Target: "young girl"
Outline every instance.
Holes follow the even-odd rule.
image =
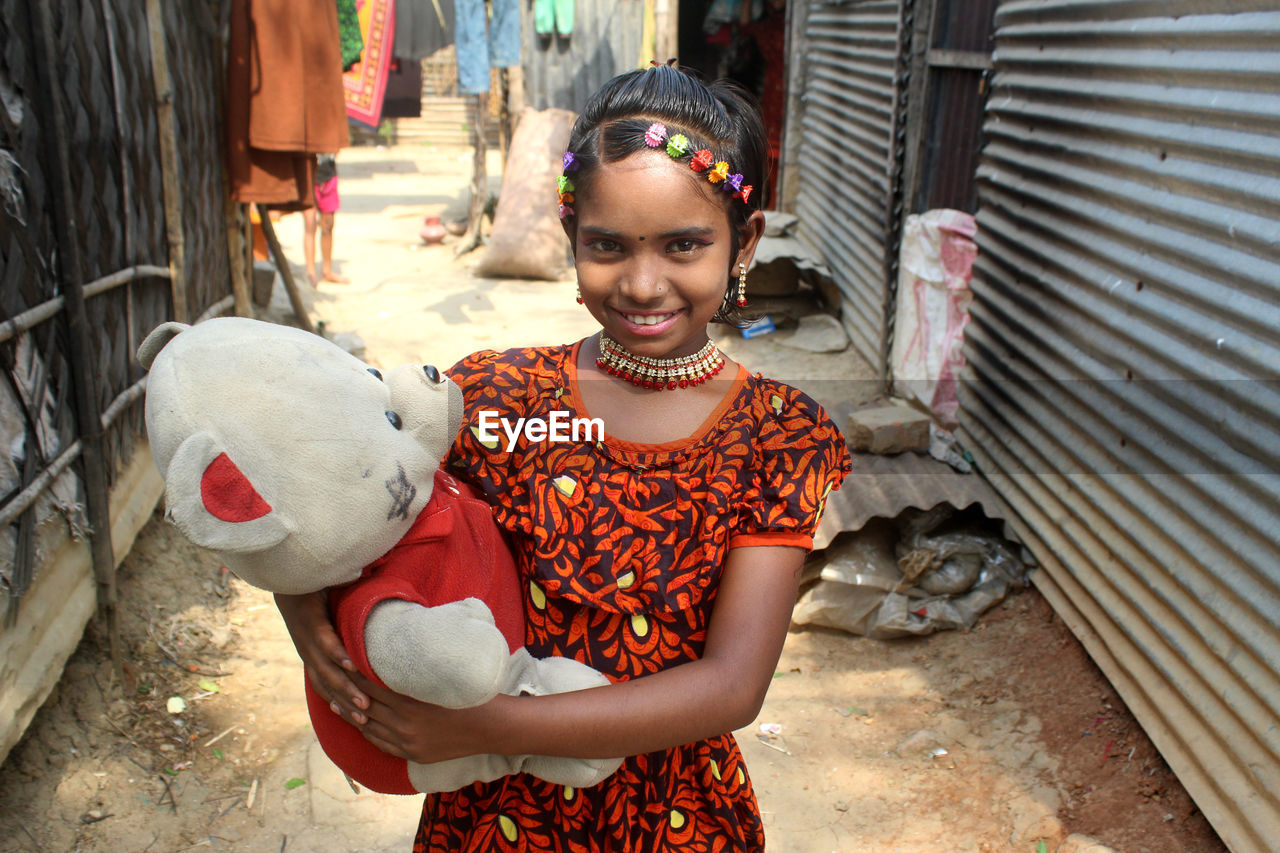
[[[607,435],[600,442],[519,441],[488,448],[464,425],[447,463],[488,497],[498,523],[509,532],[524,584],[528,649],[536,656],[571,656],[610,676],[611,686],[551,696],[500,696],[482,707],[451,711],[400,697],[354,675],[318,597],[279,597],[280,606],[316,687],[381,750],[422,763],[485,752],[593,757],[629,756],[613,777],[582,791],[519,775],[426,798],[414,851],[758,851],[764,846],[760,816],[738,746],[728,732],[754,720],[769,685],[787,632],[801,567],[825,499],[850,466],[842,436],[818,405],[799,391],[748,372],[719,352],[706,334],[710,321],[735,318],[764,219],[752,188],[765,176],[765,140],[758,112],[732,88],[704,84],[672,67],[661,66],[616,77],[594,95],[574,127],[561,186],[561,215],[575,255],[580,301],[603,328],[575,345],[478,352],[448,371],[464,392],[471,424],[486,410],[507,418],[601,418]]]

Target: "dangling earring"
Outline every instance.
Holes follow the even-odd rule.
[[[576,290],[576,302],[580,305],[584,304],[584,302],[579,285]]]
[[[746,294],[746,287],[747,273],[745,264],[739,262],[739,272],[736,305],[740,308],[746,307],[747,303]]]

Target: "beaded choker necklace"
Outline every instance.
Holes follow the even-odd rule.
[[[653,390],[671,390],[699,385],[714,377],[726,365],[723,356],[710,340],[696,353],[686,356],[663,358],[655,358],[633,355],[602,331],[600,338],[601,355],[596,360],[597,366],[606,372],[634,385]]]

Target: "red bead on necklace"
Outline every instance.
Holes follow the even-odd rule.
[[[709,340],[696,354],[665,358],[656,358],[633,355],[602,331],[600,338],[601,354],[596,361],[598,367],[608,373],[639,387],[654,390],[671,390],[699,385],[714,377],[724,366],[725,361],[718,348]]]

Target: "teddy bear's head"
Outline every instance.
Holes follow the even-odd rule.
[[[350,582],[401,539],[431,496],[434,475],[461,425],[463,407],[460,390],[432,366],[404,365],[382,374],[321,337],[289,327],[240,318],[223,318],[191,326],[168,322],[154,329],[139,349],[139,362],[149,370],[145,418],[153,454],[166,483],[166,513],[194,543],[222,553],[230,568],[251,584],[270,591],[294,594]]]

